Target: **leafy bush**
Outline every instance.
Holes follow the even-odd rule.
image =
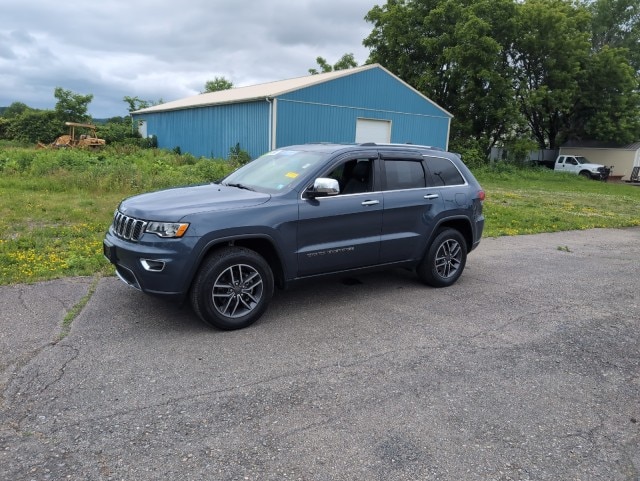
[[[42,111],[28,110],[9,121],[6,137],[11,140],[16,140],[28,144],[34,144],[39,141],[47,144],[52,142],[65,131],[64,123],[57,118],[55,112],[47,110]]]
[[[233,163],[239,166],[244,165],[252,160],[250,155],[247,151],[242,149],[238,142],[235,146],[230,148],[229,155],[228,159]]]
[[[505,143],[505,152],[507,152],[507,161],[514,162],[524,166],[528,164],[529,157],[531,152],[536,150],[537,144],[533,140],[525,138],[518,138]]]
[[[123,192],[149,190],[180,185],[208,182],[220,179],[229,173],[234,167],[231,163],[222,159],[196,158],[190,154],[178,155],[170,151],[155,149],[145,149],[129,144],[116,144],[97,151],[78,149],[44,149],[4,148],[0,150],[0,172],[4,177],[13,175],[37,178],[41,184],[54,191],[67,188],[89,189],[96,192],[104,192],[108,191]]]
[[[106,140],[107,144],[110,144],[118,142],[123,142],[127,139],[133,139],[131,138],[139,139],[140,137],[139,133],[133,130],[131,123],[123,120],[118,122],[114,121],[111,121],[97,127],[97,136],[102,139]]]
[[[461,142],[452,141],[449,150],[458,154],[466,165],[470,167],[485,165],[488,161],[487,156],[478,142],[469,141]]]

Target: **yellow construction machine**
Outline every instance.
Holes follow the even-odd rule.
[[[95,125],[72,122],[65,122],[65,125],[69,127],[69,133],[59,137],[52,143],[48,145],[40,142],[38,143],[38,147],[43,148],[75,148],[73,147],[89,148],[93,149],[103,147],[106,143],[106,141],[97,137]]]

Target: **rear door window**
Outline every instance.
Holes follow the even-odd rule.
[[[385,160],[385,179],[386,183],[385,190],[402,190],[420,188],[426,187],[426,177],[424,168],[421,161],[394,159],[392,160]]]

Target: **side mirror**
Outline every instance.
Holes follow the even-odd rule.
[[[326,196],[331,196],[336,195],[340,193],[340,189],[338,181],[336,179],[328,178],[317,178],[314,182],[313,188],[307,191],[307,195],[312,198]]]

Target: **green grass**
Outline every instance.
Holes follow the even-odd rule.
[[[121,199],[140,192],[172,186],[206,182],[219,178],[235,167],[222,160],[201,159],[159,150],[144,150],[133,148],[109,148],[101,152],[36,150],[27,148],[0,147],[0,285],[34,282],[68,276],[109,275],[114,271],[102,255],[102,240],[112,218],[114,210]],[[541,169],[518,169],[502,166],[496,169],[486,167],[473,170],[487,194],[485,205],[485,236],[515,235],[603,227],[640,226],[640,188],[622,184],[603,183]]]
[[[91,275],[97,272],[107,272],[105,263],[101,257],[101,241],[117,204],[122,198],[121,192],[95,195],[85,190],[74,189],[68,192],[54,192],[29,185],[23,188],[13,179],[0,179],[0,279],[0,284],[35,281],[73,275]]]
[[[483,168],[474,172],[487,194],[484,208],[486,223],[484,235],[489,237],[599,228],[611,228],[640,226],[640,188],[622,183],[613,183],[599,182],[568,174],[557,173],[547,169],[506,169],[506,172]]]
[[[145,191],[179,185],[208,182],[222,177],[236,166],[223,160],[201,159],[159,150],[116,147],[97,152],[78,150],[39,150],[24,148],[0,148],[0,285],[34,282],[68,276],[89,276],[98,273],[109,274],[113,271],[102,255],[102,240],[118,204],[123,198]]]

